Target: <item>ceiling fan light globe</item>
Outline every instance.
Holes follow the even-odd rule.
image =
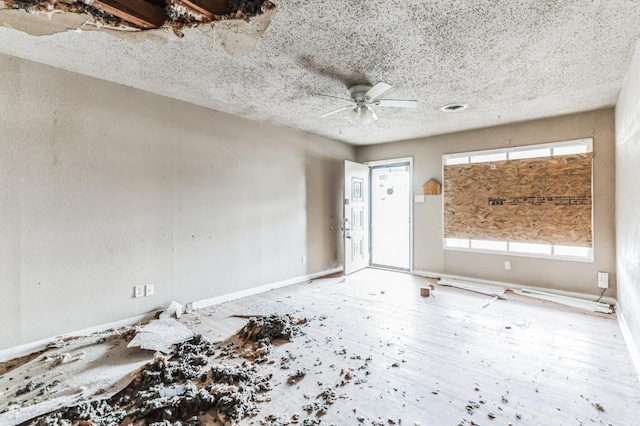
[[[361,119],[361,123],[365,125],[371,124],[372,123],[376,120],[378,119],[377,114],[373,111],[374,110],[367,105],[366,106],[362,108]]]
[[[347,120],[353,124],[358,124],[361,122],[362,116],[362,107],[360,106],[356,106],[355,108],[350,111],[349,112],[345,117]]]

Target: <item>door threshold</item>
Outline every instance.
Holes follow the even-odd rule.
[[[381,265],[377,265],[371,264],[373,265],[369,265],[370,268],[389,271],[402,273],[411,274],[411,271],[408,269],[389,266]]]

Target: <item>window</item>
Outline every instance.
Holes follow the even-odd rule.
[[[502,161],[507,160],[507,153],[493,153],[491,154],[474,155],[470,156],[470,163],[478,163],[487,162]]]
[[[592,152],[592,138],[577,140],[532,146],[517,147],[502,149],[456,154],[447,154],[443,156],[443,165],[449,165],[499,161],[506,160],[530,158],[555,156],[572,154],[576,154]]]
[[[444,191],[445,222],[444,249],[500,253],[521,256],[559,258],[568,260],[593,261],[593,247],[591,239],[592,206],[591,193],[591,156],[575,155],[592,153],[592,139],[581,139],[556,143],[444,155],[443,162],[445,180]],[[535,175],[526,183],[530,193],[521,194],[523,185],[511,194],[490,196],[481,200],[486,200],[488,211],[492,208],[505,206],[514,209],[513,220],[509,218],[493,221],[486,219],[487,230],[477,233],[472,229],[456,229],[447,225],[447,192],[461,198],[459,206],[466,207],[464,197],[477,191],[469,186],[497,185],[498,179],[493,180],[490,170],[497,170],[510,164],[523,170],[536,166],[544,170],[545,157],[549,158],[551,164],[567,161],[570,167],[578,167],[583,176],[581,181],[585,183],[583,193],[575,194],[543,193],[537,187],[539,176]],[[547,235],[532,235],[531,223],[517,222],[528,214],[513,206],[523,205],[534,210],[541,210],[547,206],[551,209],[566,209],[564,216],[571,215],[575,205],[581,219],[582,232],[589,237],[570,242],[568,237],[555,241]],[[460,170],[465,179],[460,181],[457,186],[447,185],[448,178],[447,169]],[[527,232],[513,232],[514,238],[495,239],[494,235],[508,235],[503,231],[510,226],[521,226]],[[455,217],[461,214],[458,209],[452,208],[449,217],[464,223],[463,228],[474,228],[466,221]],[[475,176],[472,171],[482,168],[483,163],[488,164],[483,175]],[[581,233],[571,229],[567,229],[565,224],[564,234],[573,235]],[[573,188],[576,181],[568,179],[563,186]],[[514,223],[505,225],[501,230],[499,225],[510,221]],[[551,157],[566,156],[554,162]],[[575,158],[584,160],[580,165]],[[445,166],[459,166],[449,169]],[[509,160],[519,160],[509,164]],[[478,237],[485,234],[486,238]]]

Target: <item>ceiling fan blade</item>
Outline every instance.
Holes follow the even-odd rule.
[[[383,82],[379,82],[370,89],[364,94],[364,99],[370,102],[375,100],[392,88],[389,84]]]
[[[330,95],[322,94],[314,94],[314,96],[320,96],[325,97],[342,100],[345,101],[354,101],[351,99],[349,99],[345,97],[339,97]]]
[[[319,116],[319,118],[324,118],[338,113],[344,111],[351,109],[352,109],[355,107],[352,105],[344,107],[343,107],[339,109],[329,112]]]
[[[409,108],[415,108],[418,104],[418,100],[399,100],[384,99],[373,102],[375,105],[383,107]]]

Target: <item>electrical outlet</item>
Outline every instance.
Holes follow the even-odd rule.
[[[510,261],[506,261],[505,260],[504,265],[505,270],[511,270],[511,263]]]
[[[598,272],[598,287],[604,289],[608,288],[609,286],[609,274],[606,272]]]
[[[145,286],[145,294],[148,298],[148,296],[153,296],[154,294],[154,285],[152,284],[150,284]]]
[[[306,264],[307,258],[307,257],[303,255],[301,258],[301,262],[302,264]]]
[[[134,296],[135,298],[144,297],[144,286],[140,285],[141,286],[135,286],[134,289]]]

